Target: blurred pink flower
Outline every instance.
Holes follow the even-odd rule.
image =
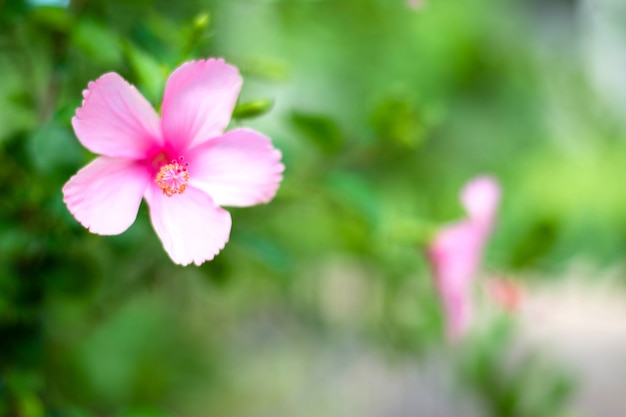
[[[514,313],[518,311],[524,300],[525,290],[524,286],[518,281],[511,279],[498,276],[494,276],[489,278],[485,283],[484,288],[489,300],[508,313]]]
[[[152,224],[166,251],[174,262],[181,265],[200,264],[213,258],[229,240],[232,217],[220,206],[248,206],[268,202],[274,197],[282,177],[281,153],[273,147],[269,138],[251,129],[239,128],[223,133],[229,123],[242,83],[242,78],[236,68],[218,58],[184,63],[171,74],[166,84],[160,117],[140,93],[116,73],[107,73],[88,85],[81,108],[77,109],[72,125],[79,140],[90,151],[100,155],[71,178],[63,187],[64,201],[75,218],[92,232],[103,235],[114,235],[124,232],[135,220],[142,198],[146,198]]]
[[[491,232],[500,198],[500,189],[496,180],[487,176],[483,176],[474,179],[465,185],[461,193],[461,201],[468,215],[466,219],[444,226],[437,234],[427,249],[427,256],[433,272],[438,292],[446,313],[447,333],[449,338],[455,340],[461,338],[467,331],[471,321],[472,309],[472,298],[471,281],[476,274],[480,264],[484,246]]]

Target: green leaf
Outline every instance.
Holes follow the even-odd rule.
[[[22,70],[18,67],[18,63],[6,56],[0,55],[0,68],[2,68],[2,75],[0,78],[0,143],[13,134],[20,131],[30,129],[37,124],[37,109],[32,100],[32,92],[29,91],[32,81],[27,79]]]
[[[354,216],[358,216],[371,225],[375,224],[379,220],[380,214],[380,204],[375,190],[367,180],[360,176],[346,171],[334,171],[328,177],[326,187],[332,194],[340,205]]]
[[[166,69],[156,61],[156,59],[142,50],[129,43],[124,43],[124,52],[137,79],[141,91],[156,108],[160,101],[162,92],[166,81]]]
[[[35,131],[28,139],[28,151],[35,167],[43,173],[52,173],[58,170],[60,166],[69,167],[73,167],[83,162],[83,152],[79,143],[72,132],[68,127],[62,126],[54,123],[50,123]]]
[[[419,111],[415,105],[405,98],[393,98],[381,101],[372,114],[371,121],[380,139],[386,141],[390,141],[402,146],[410,148],[414,148],[423,142],[427,129],[423,114]]]
[[[197,15],[194,19],[190,27],[184,31],[185,45],[183,48],[183,58],[187,59],[193,52],[200,43],[205,35],[210,24],[210,14],[206,12]]]
[[[334,120],[326,116],[309,114],[295,111],[291,115],[291,121],[293,125],[303,137],[318,147],[322,151],[329,154],[337,152],[343,147],[345,140],[343,135],[339,127]]]
[[[74,19],[66,8],[50,6],[42,6],[34,9],[31,13],[31,18],[37,23],[49,28],[62,32],[69,32],[69,31],[74,23]]]
[[[289,64],[277,58],[262,56],[264,57],[256,57],[242,60],[240,63],[240,69],[246,76],[258,78],[274,82],[284,82],[290,79],[292,70],[290,68]]]
[[[258,117],[270,111],[274,104],[274,101],[270,99],[257,99],[245,103],[241,103],[236,106],[233,112],[233,119],[245,119]]]
[[[197,31],[202,31],[206,30],[209,26],[210,22],[210,17],[209,13],[202,13],[198,15],[197,15],[193,22],[193,28]]]
[[[19,397],[19,407],[20,411],[19,415],[23,417],[44,417],[45,413],[43,405],[38,397],[34,393],[30,392],[23,392]]]
[[[115,66],[120,63],[122,56],[120,48],[120,40],[116,32],[100,23],[92,20],[79,20],[74,28],[72,35],[72,40],[75,46],[88,57],[100,64],[108,66]]]

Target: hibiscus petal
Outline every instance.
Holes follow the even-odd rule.
[[[442,228],[428,248],[428,258],[432,268],[438,292],[445,310],[448,336],[452,339],[457,339],[463,336],[469,325],[472,306],[471,282],[477,271],[481,259],[485,236],[482,230],[470,221],[461,221]]]
[[[188,154],[190,181],[192,185],[203,190],[210,195],[216,204],[222,206],[248,206],[268,202],[273,198],[281,182],[284,165],[280,163],[281,153],[273,147],[269,138],[253,130],[242,128],[230,131],[222,136],[207,142],[191,150]]]
[[[427,256],[433,272],[439,294],[446,313],[447,331],[450,339],[460,339],[466,332],[470,325],[473,304],[472,300],[471,281],[475,276],[480,265],[484,247],[491,231],[500,197],[500,189],[497,181],[493,178],[486,176],[482,176],[474,179],[466,184],[461,192],[461,200],[468,214],[468,218],[464,220],[444,226],[437,234],[427,249]]]
[[[130,159],[103,157],[99,157],[83,168],[65,184],[63,188],[64,200],[69,210],[78,221],[92,232],[103,235],[113,235],[121,233],[130,227],[135,220],[141,200],[150,180],[150,172]]]
[[[485,230],[490,230],[494,221],[500,198],[500,187],[497,180],[489,176],[481,176],[475,178],[466,184],[461,192],[461,200],[467,212],[470,219],[481,225]]]
[[[242,84],[242,79],[237,69],[227,64],[222,60],[209,59],[189,62],[182,65],[173,72],[167,82],[162,105],[162,126],[165,139],[177,152],[182,152],[186,149],[222,134],[229,122]]]
[[[448,340],[455,341],[461,340],[467,333],[471,325],[473,313],[473,304],[471,296],[471,290],[468,288],[453,292],[446,293],[442,300],[446,311],[446,333]]]
[[[75,133],[82,144],[91,151],[98,154],[115,157],[122,157],[138,159],[144,158],[150,150],[162,143],[159,116],[143,96],[132,86],[116,73],[107,73],[95,81],[88,84],[88,89],[83,92],[84,98],[82,107],[76,110],[76,114],[72,121]]]
[[[146,197],[150,210],[150,215],[153,226],[166,251],[174,262],[181,265],[187,265],[193,262],[197,265],[212,259],[224,246],[229,239],[231,224],[231,218],[229,213],[216,205],[205,192],[188,186],[183,194],[176,194],[171,197],[166,197],[157,186],[147,188]]]

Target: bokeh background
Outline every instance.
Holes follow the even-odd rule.
[[[21,417],[318,416],[401,417],[626,416],[626,306],[624,260],[626,241],[626,71],[626,3],[619,0],[430,0],[407,2],[399,0],[0,0],[0,416]],[[230,210],[234,222],[230,241],[216,259],[197,268],[172,264],[151,227],[144,204],[133,227],[118,237],[93,236],[73,219],[62,201],[61,188],[71,175],[93,158],[76,140],[69,122],[89,81],[114,70],[138,87],[157,109],[168,74],[185,60],[218,55],[241,69],[245,83],[232,126],[250,126],[270,136],[284,155],[285,178],[275,200],[264,206]],[[483,172],[496,176],[502,184],[504,196],[496,229],[475,287],[479,313],[468,337],[451,345],[444,336],[443,316],[422,249],[437,226],[464,216],[457,192],[467,180]],[[522,298],[515,306],[503,306],[484,284],[495,281],[513,286]]]

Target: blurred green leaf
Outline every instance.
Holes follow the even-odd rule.
[[[32,98],[33,94],[31,87],[23,78],[23,69],[19,67],[15,61],[0,54],[0,66],[2,69],[2,75],[0,78],[0,144],[11,135],[15,133],[31,127],[36,123],[37,117],[37,108]]]
[[[508,263],[513,267],[521,269],[535,265],[539,261],[545,258],[548,253],[553,249],[556,243],[562,227],[556,219],[552,218],[538,219],[537,223],[530,225],[527,224],[512,246],[510,254],[511,258]]]
[[[313,144],[322,151],[329,154],[339,151],[343,146],[345,142],[344,136],[336,122],[331,118],[327,116],[310,114],[297,111],[291,112],[291,123],[303,137]]]
[[[122,59],[121,43],[119,35],[111,28],[97,21],[90,19],[79,19],[73,29],[71,37],[74,45],[85,55],[96,62],[104,66],[118,66]]]
[[[242,232],[240,238],[244,247],[263,264],[275,270],[285,272],[291,265],[292,260],[285,251],[270,240],[248,233]]]
[[[245,119],[258,117],[270,111],[274,105],[274,101],[270,99],[258,99],[250,101],[243,103],[238,103],[234,109],[232,117],[235,119]]]
[[[255,57],[241,60],[240,69],[243,73],[249,76],[276,82],[285,82],[290,79],[292,71],[288,63],[277,58],[264,56],[262,57]]]
[[[138,86],[144,96],[156,107],[158,107],[163,93],[167,75],[167,71],[165,67],[159,64],[153,56],[141,50],[129,42],[125,42],[123,50],[138,81]]]
[[[197,31],[202,31],[206,30],[209,26],[210,22],[210,14],[208,13],[202,13],[198,15],[197,15],[193,22],[193,28]]]
[[[327,179],[327,186],[337,202],[350,212],[361,217],[371,224],[375,224],[379,220],[380,209],[379,200],[376,191],[371,184],[361,177],[352,173],[339,171],[333,171]]]
[[[30,16],[36,23],[45,26],[50,29],[65,33],[70,31],[71,27],[75,23],[73,17],[70,13],[69,9],[61,7],[45,6],[35,8],[31,11]]]
[[[30,392],[23,392],[19,397],[19,401],[20,417],[44,417],[45,413],[43,405],[38,397],[34,393]]]
[[[438,228],[435,224],[418,218],[395,218],[388,219],[390,226],[387,237],[393,242],[416,246],[424,246],[432,240]]]
[[[421,144],[424,139],[428,129],[423,113],[407,99],[398,97],[384,100],[378,104],[371,117],[371,121],[378,136],[381,140],[393,142],[404,147],[414,148]]]
[[[211,23],[209,12],[204,12],[197,15],[192,22],[192,24],[184,30],[185,45],[183,49],[183,59],[187,59],[198,46],[205,35]]]
[[[52,123],[43,126],[32,134],[28,140],[28,150],[35,166],[39,170],[43,173],[49,173],[57,171],[61,168],[74,167],[80,164],[84,161],[84,152],[79,142],[70,128]]]
[[[13,19],[17,19],[28,12],[30,8],[26,0],[2,0],[0,3],[0,23],[5,24],[12,21]]]

